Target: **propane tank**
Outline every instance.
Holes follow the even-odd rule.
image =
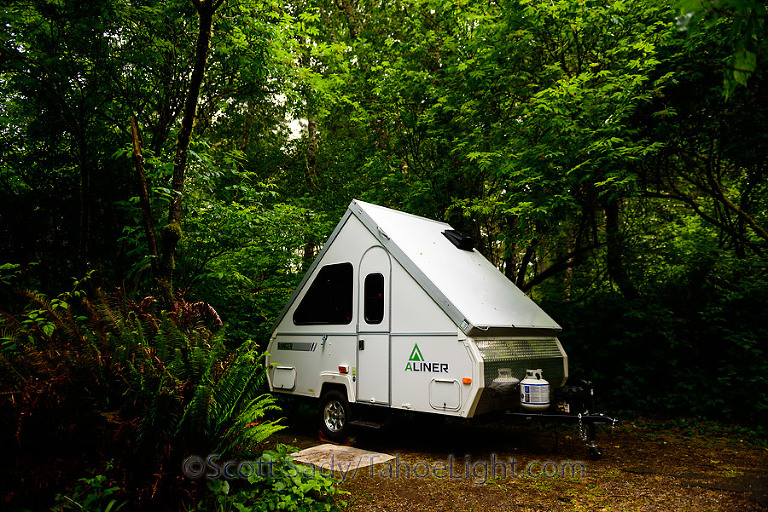
[[[498,377],[491,382],[489,386],[496,394],[509,396],[512,400],[517,392],[520,380],[512,376],[512,370],[509,368],[500,368],[498,371]]]
[[[524,409],[536,411],[542,411],[548,409],[550,405],[549,396],[549,383],[542,378],[542,369],[533,370],[529,369],[526,372],[526,376],[520,383],[520,391],[521,405]]]

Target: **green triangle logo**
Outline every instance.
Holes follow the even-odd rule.
[[[424,360],[423,356],[417,344],[414,344],[414,346],[409,358],[409,361],[419,361],[423,362]]]

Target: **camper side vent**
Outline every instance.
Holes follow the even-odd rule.
[[[454,230],[447,230],[442,232],[442,233],[453,245],[462,250],[471,251],[474,249],[474,240],[470,238],[465,236],[458,231]]]

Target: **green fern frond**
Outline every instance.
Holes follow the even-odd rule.
[[[191,430],[202,427],[202,431],[211,431],[211,424],[215,421],[210,413],[214,401],[213,392],[213,388],[209,383],[205,383],[201,383],[196,386],[194,395],[186,407],[180,419],[176,430],[177,434],[187,427],[191,427],[186,430]]]
[[[4,354],[0,353],[0,366],[3,370],[3,380],[8,381],[8,386],[4,385],[0,390],[5,391],[10,391],[9,387],[12,385],[24,380],[25,378],[17,369],[15,364],[12,364],[11,362]]]
[[[29,298],[30,302],[39,306],[42,311],[45,311],[56,329],[60,331],[64,336],[68,340],[76,343],[82,340],[83,336],[77,323],[72,315],[70,306],[60,299],[54,299],[57,304],[62,304],[67,307],[54,307],[54,301],[43,294],[38,292],[28,290],[22,293]],[[45,338],[50,340],[52,333],[48,332],[44,329],[40,329]]]
[[[250,401],[237,416],[226,432],[217,448],[224,454],[236,447],[245,452],[250,452],[256,449],[258,445],[275,433],[287,427],[278,423],[281,419],[269,420],[264,419],[269,413],[281,411],[277,405],[275,397],[269,394],[262,394]]]

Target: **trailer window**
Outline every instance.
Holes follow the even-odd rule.
[[[373,325],[381,323],[384,317],[384,276],[379,273],[373,273],[366,276],[364,283],[364,316],[366,323]]]
[[[351,263],[340,263],[325,266],[321,268],[304,297],[295,311],[293,317],[294,325],[328,324],[345,325],[351,323],[353,310],[353,267]]]

